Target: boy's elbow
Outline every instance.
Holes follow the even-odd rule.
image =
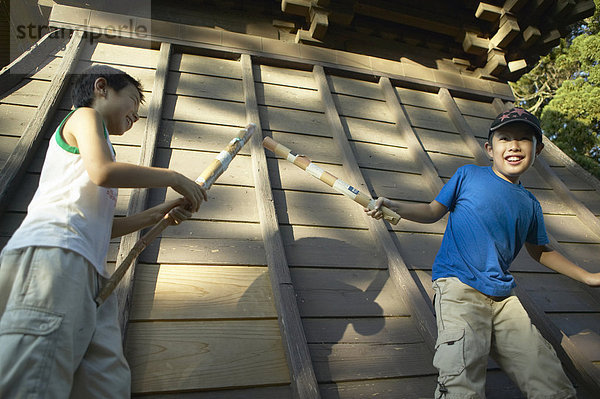
[[[111,187],[112,175],[110,168],[106,167],[102,167],[100,168],[95,168],[87,171],[91,181],[96,185],[106,187]]]

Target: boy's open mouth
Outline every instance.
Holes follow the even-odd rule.
[[[505,157],[505,159],[508,163],[513,164],[517,164],[524,159],[524,156],[512,155]]]

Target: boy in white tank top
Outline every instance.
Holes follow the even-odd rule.
[[[42,171],[39,186],[29,206],[26,218],[4,248],[0,257],[0,397],[97,398],[124,398],[130,396],[130,371],[123,354],[115,295],[97,309],[94,301],[102,278],[109,276],[105,266],[105,259],[111,237],[118,237],[155,224],[169,211],[178,223],[190,217],[207,198],[206,192],[192,180],[173,170],[117,162],[108,135],[123,135],[138,119],[138,109],[143,97],[140,83],[122,71],[108,66],[93,66],[80,75],[75,82],[72,94],[75,108],[62,122],[51,139]],[[129,217],[113,219],[118,187],[137,188],[170,187],[184,196],[181,200],[170,201]]]

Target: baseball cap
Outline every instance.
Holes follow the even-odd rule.
[[[538,141],[542,141],[542,132],[538,118],[529,112],[522,108],[515,107],[498,115],[495,120],[491,124],[489,132],[488,137],[489,138],[493,132],[499,128],[508,124],[518,122],[525,123],[533,127]]]

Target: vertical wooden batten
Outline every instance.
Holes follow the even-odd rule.
[[[0,173],[0,214],[4,211],[10,195],[15,192],[21,176],[34,155],[43,137],[43,132],[48,128],[51,121],[51,115],[57,110],[71,75],[75,70],[78,58],[85,44],[83,31],[77,30],[73,32],[58,70],[52,80],[49,89],[42,99],[33,117],[28,124],[17,144],[10,155]]]
[[[163,42],[161,46],[150,103],[148,109],[148,115],[143,139],[140,151],[139,165],[146,166],[152,166],[154,158],[157,138],[163,111],[167,77],[169,69],[169,64],[172,52],[172,44]],[[138,260],[134,260],[132,264],[114,293],[118,297],[119,315],[119,321],[123,338],[125,337],[127,324],[130,312],[135,269]],[[137,189],[132,192],[128,207],[127,215],[132,215],[140,212],[146,208],[149,189]],[[122,237],[117,257],[117,265],[124,259],[140,237],[141,230]]]
[[[440,88],[438,92],[438,97],[442,105],[444,106],[456,128],[475,158],[476,163],[481,166],[488,165],[490,164],[488,156],[482,148],[481,144],[477,140],[473,132],[461,112],[448,89],[444,88]]]
[[[32,73],[51,55],[53,51],[58,49],[58,47],[64,44],[65,40],[56,38],[57,34],[61,30],[54,30],[45,35],[27,51],[20,56],[11,63],[0,70],[0,95],[11,89],[21,81],[25,77]]]
[[[443,186],[443,182],[440,177],[434,165],[418,137],[415,133],[409,121],[405,111],[397,96],[396,91],[392,85],[390,79],[386,77],[381,77],[379,82],[389,109],[392,114],[398,130],[406,140],[409,152],[414,161],[417,165],[421,165],[422,170],[422,174],[426,180],[426,183],[433,193],[437,194]]]
[[[514,291],[526,309],[532,320],[537,327],[557,351],[558,356],[568,371],[591,390],[598,390],[600,386],[600,372],[585,355],[580,352],[571,341],[548,317],[544,312],[521,286],[517,286]],[[481,145],[474,146],[477,141],[472,130],[459,109],[454,99],[447,89],[442,88],[438,93],[441,102],[449,113],[454,124],[472,152],[479,166],[489,165],[488,157]],[[494,106],[498,113],[504,111],[504,105],[501,100],[495,99]],[[552,235],[548,234],[552,247],[558,250],[561,246]],[[536,163],[544,161],[538,157]]]
[[[428,348],[433,351],[436,339],[436,323],[430,308],[411,275],[402,257],[394,243],[385,224],[370,217],[363,213],[365,221],[373,235],[374,239],[381,247],[388,259],[388,269],[394,283],[406,300],[416,325]],[[358,187],[360,191],[368,192],[368,188],[349,143],[332,95],[323,66],[315,65],[313,72],[322,101],[325,107],[326,116],[331,128],[335,145],[341,154],[345,172],[349,180]]]
[[[242,54],[241,59],[247,121],[257,124],[257,128],[249,143],[252,160],[252,165],[258,211],[272,289],[287,360],[291,376],[291,385],[294,398],[301,399],[316,399],[320,398],[319,390],[297,304],[296,297],[289,270],[275,209],[268,172],[266,156],[262,146],[262,132],[254,82],[251,56],[247,54]]]

